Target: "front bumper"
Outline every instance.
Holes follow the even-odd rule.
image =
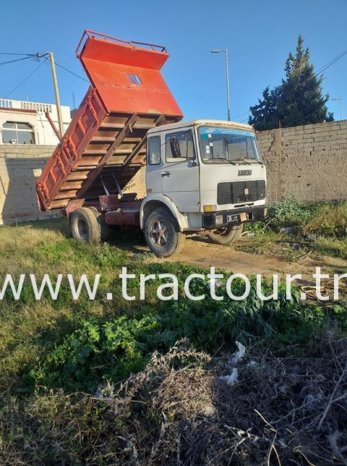
[[[230,225],[237,225],[246,222],[251,221],[264,220],[267,214],[267,207],[264,205],[260,206],[252,207],[244,207],[225,211],[221,211],[208,213],[203,214],[203,227],[206,229],[212,229],[221,228]]]

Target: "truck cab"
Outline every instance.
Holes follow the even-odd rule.
[[[165,242],[166,238],[156,236],[154,231],[146,233],[146,218],[150,208],[165,209],[175,220],[177,232],[204,232],[214,241],[220,244],[230,244],[241,236],[243,223],[252,220],[264,219],[266,211],[265,205],[266,193],[266,168],[259,155],[254,130],[250,126],[228,121],[204,120],[174,123],[149,130],[147,135],[146,196],[141,207],[141,226],[144,230],[150,246],[159,255],[159,249],[170,249]],[[169,230],[163,219],[160,223],[162,229]],[[158,229],[158,224],[154,222],[152,229]]]

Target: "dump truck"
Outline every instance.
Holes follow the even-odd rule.
[[[205,119],[183,122],[181,110],[164,81],[161,70],[169,55],[165,47],[152,44],[125,41],[93,31],[85,30],[75,52],[91,83],[81,104],[74,114],[71,123],[44,168],[36,186],[41,211],[62,210],[68,219],[73,237],[78,240],[94,243],[105,241],[112,230],[137,228],[142,230],[149,248],[156,256],[167,257],[175,252],[186,234],[204,234],[216,243],[228,245],[240,238],[244,222],[263,219],[266,213],[266,168],[259,155],[255,133],[251,126],[234,122]],[[142,184],[137,181],[143,176]]]

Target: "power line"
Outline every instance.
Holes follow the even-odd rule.
[[[33,54],[24,53],[20,53],[6,52],[0,52],[0,55],[6,55],[21,56],[29,56]]]
[[[44,62],[49,60],[48,57],[48,53],[37,53],[35,54],[16,54],[19,55],[26,55],[22,58],[8,61],[0,63],[0,65],[3,64],[12,63],[28,59],[33,59],[40,62],[38,66],[34,68],[34,70],[29,73],[26,77],[9,92],[5,96],[6,99],[21,86],[41,67]],[[80,79],[86,82],[89,82],[84,78],[82,77],[60,64],[56,63],[56,65],[63,69],[67,72]],[[7,55],[11,55],[11,53],[2,52],[0,54]]]
[[[27,56],[25,57],[13,60],[2,62],[0,62],[0,65],[4,65],[16,62],[25,60],[30,59],[34,58],[32,57],[34,56]]]
[[[63,69],[74,76],[86,82],[90,82],[88,80],[79,75],[68,69],[62,65],[56,62],[54,63],[59,67]]]
[[[5,99],[6,98],[16,90],[30,78],[43,64],[45,62],[41,61],[38,66],[29,74],[15,87],[7,94],[5,95]]]
[[[338,61],[339,60],[345,55],[347,54],[347,49],[346,49],[331,60],[319,70],[318,71],[316,74],[317,75],[322,73],[323,72]]]

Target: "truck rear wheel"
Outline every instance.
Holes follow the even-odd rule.
[[[101,241],[108,241],[110,237],[111,233],[111,230],[108,224],[106,223],[104,215],[100,212],[94,207],[87,207],[94,212],[97,220],[100,226],[101,232]]]
[[[228,226],[224,228],[213,230],[207,233],[208,238],[212,241],[218,244],[227,245],[237,241],[241,236],[243,230],[243,226],[241,223],[240,225]]]
[[[165,208],[157,208],[150,213],[145,219],[144,234],[149,249],[158,257],[167,257],[172,255],[181,245],[183,237],[179,230],[177,222],[171,213]]]
[[[73,212],[70,219],[70,224],[72,235],[76,240],[83,241],[96,244],[100,243],[102,238],[101,226],[98,220],[98,213],[95,209],[86,207],[82,207]]]

